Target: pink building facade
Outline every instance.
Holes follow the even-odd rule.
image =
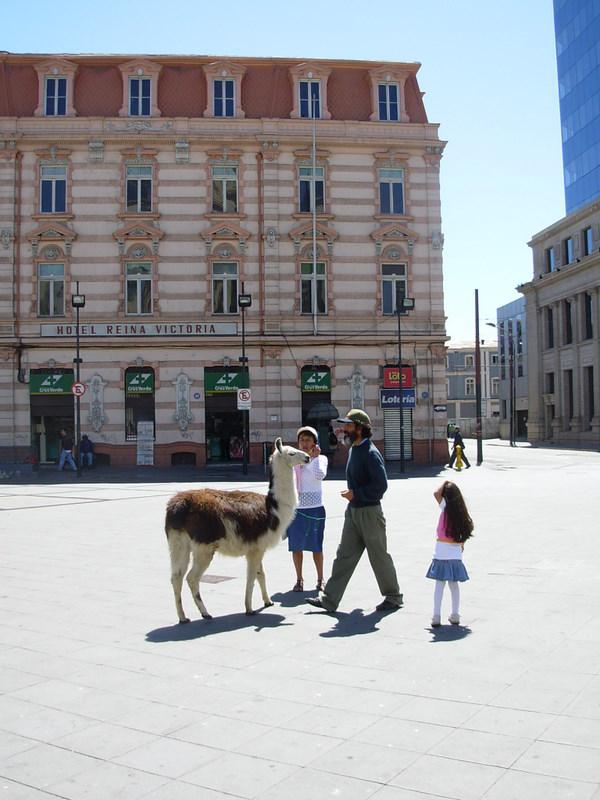
[[[328,403],[343,411],[362,405],[373,419],[374,438],[390,461],[399,458],[400,413],[403,421],[405,457],[420,463],[442,463],[447,456],[445,412],[434,409],[446,403],[445,348],[439,167],[444,147],[436,124],[428,123],[417,78],[418,64],[165,56],[63,56],[0,54],[0,461],[56,461],[60,428],[74,431],[76,314],[71,295],[86,295],[80,314],[81,431],[91,436],[100,459],[115,465],[226,462],[241,458],[244,414],[239,408],[239,389],[251,388],[248,418],[249,462],[261,462],[265,444],[280,435],[289,442],[302,422],[318,421],[325,450]],[[399,321],[401,325],[403,400],[392,382],[399,359]],[[415,298],[415,309],[398,318],[395,305],[399,297]],[[151,423],[150,441],[141,449],[138,423]],[[242,312],[246,361],[240,361]],[[250,295],[251,305],[242,311],[238,295]]]

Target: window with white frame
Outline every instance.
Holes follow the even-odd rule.
[[[40,213],[64,213],[66,210],[66,184],[67,170],[66,166],[58,166],[42,165],[40,169]]]
[[[466,354],[465,357],[465,367],[473,367],[474,365],[474,356],[470,354]]]
[[[491,365],[498,365],[499,361],[499,359],[498,354],[492,354],[491,353],[490,360]]]
[[[215,117],[235,117],[235,81],[232,79],[213,79],[213,113]]]
[[[38,263],[38,313],[40,317],[64,316],[64,298],[65,266],[61,263]]]
[[[567,237],[563,242],[563,255],[565,264],[569,264],[573,262],[574,258],[574,245],[572,237]]]
[[[319,261],[315,264],[312,262],[301,262],[301,314],[312,314],[316,306],[316,314],[327,314],[327,296],[325,263]]]
[[[382,310],[383,314],[397,314],[397,300],[406,297],[407,293],[407,268],[405,264],[382,264],[381,270],[382,284]],[[400,311],[401,315],[407,312]]]
[[[591,254],[593,249],[593,235],[591,227],[586,227],[582,232],[582,251],[584,256]]]
[[[470,377],[465,379],[465,396],[471,396],[475,395],[475,378]]]
[[[128,165],[126,169],[126,203],[127,211],[131,213],[143,213],[152,211],[152,166],[148,165],[146,166]]]
[[[237,166],[214,166],[212,169],[212,211],[220,213],[238,213],[238,191]]]
[[[235,262],[214,262],[212,266],[212,301],[214,314],[234,314],[238,313],[238,264]]]
[[[380,206],[380,214],[404,214],[404,169],[379,169],[379,176]]]
[[[152,264],[149,262],[133,262],[126,264],[126,313],[129,315],[146,315],[152,313]]]
[[[499,382],[500,384],[499,378],[495,377],[491,378],[491,394],[493,397],[497,397],[499,393]]]
[[[399,88],[397,84],[393,83],[380,83],[378,86],[378,97],[379,119],[383,121],[399,121]]]
[[[45,90],[44,107],[46,116],[65,116],[67,105],[67,77],[45,77]]]
[[[320,82],[313,80],[299,80],[299,109],[301,118],[313,118],[317,119],[321,117],[320,88]]]
[[[299,166],[299,211],[303,213],[313,212],[313,195],[316,212],[320,213],[324,212],[325,185],[325,167]]]
[[[151,116],[151,78],[147,77],[129,77],[129,116]]]

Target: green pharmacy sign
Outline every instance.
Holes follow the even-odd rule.
[[[331,390],[331,374],[329,369],[324,369],[311,368],[307,369],[303,369],[301,373],[301,390],[304,392],[327,392]]]
[[[73,373],[69,372],[65,373],[53,372],[32,373],[30,375],[29,386],[31,395],[70,395],[73,381]]]
[[[213,394],[237,392],[238,389],[245,388],[249,388],[248,373],[244,371],[225,370],[221,372],[204,372],[204,386],[206,394]]]
[[[154,391],[154,372],[137,371],[135,372],[131,371],[126,373],[125,380],[125,388],[126,394],[131,395],[152,394]]]

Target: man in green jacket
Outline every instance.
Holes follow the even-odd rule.
[[[349,581],[365,549],[367,553],[381,593],[385,599],[375,608],[381,612],[397,611],[403,605],[403,596],[400,592],[394,563],[387,550],[386,523],[380,502],[387,488],[387,477],[383,457],[371,440],[372,433],[371,420],[364,410],[351,409],[346,416],[336,421],[344,424],[344,441],[351,447],[346,469],[347,488],[341,495],[348,500],[341,539],[332,568],[332,573],[322,593],[317,598],[307,598],[306,603],[332,613],[337,609]]]

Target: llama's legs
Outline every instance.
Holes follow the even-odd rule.
[[[269,607],[274,605],[267,591],[266,584],[265,574],[262,561],[261,559],[257,572],[257,577],[262,596],[264,607]]]
[[[188,573],[186,579],[194,600],[203,618],[208,619],[212,618],[202,600],[200,595],[199,584],[202,576],[211,562],[215,551],[207,545],[195,545],[192,550],[193,556],[193,562],[192,567]]]
[[[168,539],[171,561],[171,581],[173,589],[177,613],[180,623],[187,623],[189,621],[184,612],[182,603],[181,594],[183,579],[189,562],[190,550],[190,541],[188,535],[179,531],[170,530],[168,534]]]
[[[255,581],[258,577],[260,586],[263,594],[263,600],[266,605],[272,603],[266,592],[264,573],[261,566],[262,562],[261,554],[252,553],[246,555],[247,565],[247,577],[245,597],[245,606],[246,614],[250,615],[254,613],[252,607],[252,595]],[[262,577],[259,577],[259,572],[262,573]]]

